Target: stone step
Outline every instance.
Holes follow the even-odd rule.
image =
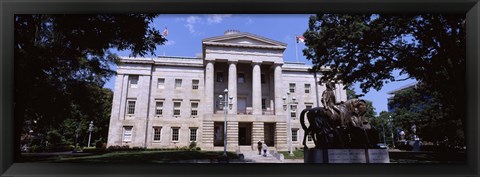
[[[263,152],[262,150],[262,155],[258,155],[258,151],[244,151],[240,153],[242,153],[244,154],[245,160],[246,162],[251,163],[280,163],[282,162],[272,156],[271,152],[267,152],[267,156],[265,157],[263,156]]]

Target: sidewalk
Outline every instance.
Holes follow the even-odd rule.
[[[267,155],[265,158],[262,151],[262,155],[258,155],[258,151],[242,151],[243,154],[245,158],[245,162],[248,163],[282,163],[282,162],[274,157],[269,153],[267,151]]]

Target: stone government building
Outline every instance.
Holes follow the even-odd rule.
[[[302,147],[303,133],[299,120],[300,111],[309,107],[317,107],[316,92],[317,90],[319,99],[325,89],[325,85],[319,85],[316,91],[314,75],[308,72],[309,66],[302,63],[284,63],[283,54],[287,44],[252,34],[229,29],[224,35],[202,39],[203,57],[182,57],[164,56],[156,58],[122,58],[117,68],[114,93],[108,139],[108,146],[127,145],[131,147],[168,148],[188,146],[192,141],[204,150],[223,150],[224,111],[218,98],[227,88],[233,99],[228,103],[227,128],[227,151],[248,150],[255,150],[259,140],[266,142],[270,149],[281,151],[289,150],[287,120],[291,114],[292,140],[293,147]],[[296,99],[296,111],[293,104],[290,113],[286,112],[286,105],[282,98],[287,96],[287,92]],[[338,101],[346,101],[346,92],[339,83],[335,92]],[[314,145],[309,137],[309,144]]]

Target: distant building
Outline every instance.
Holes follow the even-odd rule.
[[[309,66],[302,63],[292,63],[284,62],[283,53],[287,46],[283,43],[252,34],[230,30],[221,36],[207,38],[202,41],[203,53],[201,57],[182,57],[164,56],[156,58],[122,58],[118,65],[117,70],[108,139],[108,146],[121,145],[128,145],[132,147],[145,147],[149,148],[178,147],[188,146],[192,142],[196,142],[197,146],[207,150],[223,150],[224,111],[219,102],[218,96],[224,94],[224,90],[228,89],[229,95],[233,97],[228,106],[227,131],[227,147],[229,151],[244,150],[256,150],[256,143],[260,140],[276,150],[288,151],[288,142],[287,115],[293,116],[291,122],[293,146],[302,147],[303,131],[298,118],[301,110],[310,107],[318,107],[315,92],[319,92],[319,98],[325,89],[325,85],[318,85],[318,90],[314,90],[316,83],[312,74],[308,72]],[[287,92],[291,92],[291,96],[296,97],[297,106],[292,106],[291,112],[286,113],[282,97],[287,96]],[[346,100],[346,93],[342,84],[338,84],[335,91],[338,102]],[[314,142],[308,141],[312,146]]]
[[[408,89],[412,89],[417,88],[417,82],[415,82],[401,87],[397,89],[393,90],[389,92],[386,93],[390,95],[392,95],[387,98],[387,102],[388,112],[394,112],[394,109],[397,107],[393,101],[393,99],[398,92],[403,91]]]

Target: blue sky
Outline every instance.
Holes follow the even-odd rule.
[[[284,61],[289,62],[296,62],[296,48],[295,35],[300,35],[304,33],[308,27],[308,19],[310,15],[306,14],[270,15],[227,14],[174,14],[170,15],[161,15],[154,20],[153,27],[162,31],[167,26],[169,33],[165,45],[157,47],[155,54],[159,56],[165,55],[170,56],[181,56],[194,57],[202,53],[202,47],[201,43],[202,39],[215,36],[221,36],[226,30],[233,29],[254,34],[282,42],[287,44],[287,48],[284,53]],[[372,90],[361,98],[372,101],[377,113],[387,110],[387,92],[391,91],[414,82],[414,80],[408,80],[400,82],[395,82],[387,84],[379,91]],[[298,61],[311,64],[302,54],[302,51],[305,47],[302,42],[297,45]],[[113,90],[115,77],[113,77],[106,83],[105,87]],[[118,51],[112,50],[120,56],[128,56],[130,51]],[[354,86],[356,92],[361,93],[357,82]],[[398,78],[403,78],[406,76],[398,76]],[[150,58],[155,56],[146,56]]]

